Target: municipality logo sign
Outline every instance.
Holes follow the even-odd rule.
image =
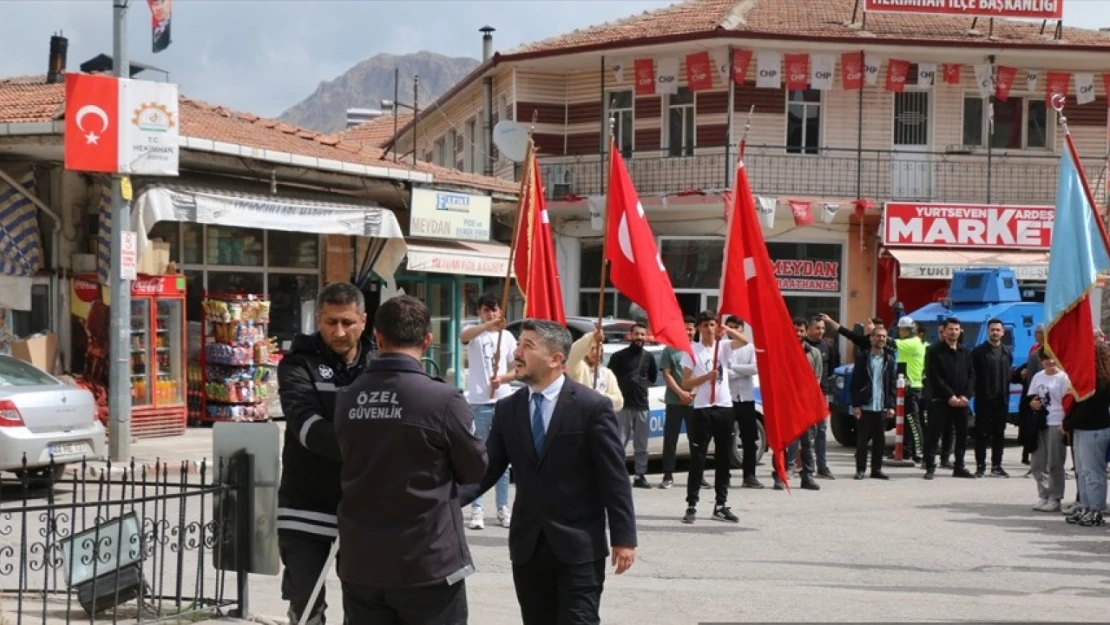
[[[469,212],[470,208],[470,199],[467,195],[443,193],[437,193],[436,200],[436,211],[463,212]]]

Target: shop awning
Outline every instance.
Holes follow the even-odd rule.
[[[30,310],[32,279],[43,263],[37,212],[34,202],[14,185],[0,181],[0,307],[18,310]],[[30,193],[35,193],[34,175],[31,170],[21,176],[15,177],[15,181]]]
[[[465,242],[459,241],[419,239],[410,238],[407,242],[407,270],[457,275],[504,278],[508,268],[510,247],[496,242]]]
[[[1049,257],[1048,252],[1032,251],[1011,251],[916,249],[904,249],[889,248],[885,250],[899,262],[899,278],[949,280],[955,270],[974,268],[999,267],[1011,268],[1019,280],[1040,281],[1047,280]]]
[[[388,282],[392,282],[393,276],[405,255],[406,244],[399,224],[394,214],[389,210],[370,202],[350,202],[334,201],[317,193],[311,198],[280,193],[272,195],[253,194],[213,188],[181,185],[155,185],[144,188],[132,213],[132,228],[139,233],[139,250],[145,250],[147,241],[146,234],[159,220],[243,227],[282,231],[369,237],[387,240],[385,247],[375,263],[374,271]]]

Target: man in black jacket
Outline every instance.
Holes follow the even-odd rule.
[[[976,477],[984,477],[986,470],[986,455],[988,440],[991,444],[991,477],[1009,477],[1002,464],[1005,441],[1004,437],[1009,413],[1010,382],[1012,377],[1013,361],[1012,348],[1001,343],[1005,330],[1002,320],[992,318],[988,323],[988,340],[972,350],[972,360],[975,378],[975,404],[976,424],[975,437]]]
[[[937,445],[944,431],[951,424],[955,424],[954,459],[953,477],[975,478],[964,466],[968,430],[968,407],[975,390],[975,374],[969,349],[960,343],[961,325],[958,319],[949,317],[944,323],[943,339],[927,349],[925,383],[930,402],[927,430],[925,479],[931,480],[935,477]]]
[[[339,393],[335,421],[342,458],[342,500],[338,512],[340,538],[343,554],[339,564],[347,621],[353,625],[384,623],[407,623],[415,625],[466,625],[468,612],[464,579],[474,571],[464,534],[462,512],[456,484],[476,483],[485,474],[487,459],[484,442],[476,434],[472,411],[460,390],[425,373],[420,361],[431,341],[429,309],[419,300],[404,294],[384,302],[376,313],[373,330],[381,351],[359,379]]]
[[[278,367],[279,394],[286,425],[283,451],[277,522],[279,553],[284,566],[281,595],[289,602],[288,614],[292,623],[299,623],[321,571],[327,566],[332,541],[337,537],[336,511],[341,497],[340,476],[341,457],[333,426],[333,417],[337,390],[351,384],[373,357],[374,343],[363,335],[366,319],[364,297],[357,287],[349,283],[334,283],[324,288],[318,296],[316,321],[318,330],[314,335],[296,335],[289,354],[284,357]],[[325,593],[322,589],[307,621],[311,625],[324,625]]]
[[[837,342],[825,338],[825,321],[821,315],[815,315],[810,319],[805,340],[809,345],[819,350],[822,356],[822,376],[820,383],[822,390],[826,397],[826,404],[830,404],[835,391],[835,370],[840,364],[841,357]],[[814,445],[817,468],[816,476],[823,479],[834,480],[835,478],[828,465],[827,456],[827,433],[828,417],[815,424]]]
[[[896,365],[894,356],[886,350],[887,332],[883,326],[876,326],[869,335],[871,349],[858,355],[853,372],[851,394],[853,410],[857,423],[856,480],[864,479],[868,461],[869,447],[871,452],[871,478],[886,480],[890,478],[882,471],[886,419],[894,417],[895,405],[895,379]]]
[[[632,439],[634,452],[635,487],[648,489],[652,487],[647,480],[650,408],[647,390],[657,381],[658,367],[654,357],[643,348],[648,334],[646,325],[638,322],[631,327],[631,345],[614,353],[610,358],[608,366],[615,376],[624,400],[624,406],[617,414],[622,442],[626,445]]]

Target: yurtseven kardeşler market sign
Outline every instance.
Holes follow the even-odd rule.
[[[965,16],[973,17],[1025,18],[1030,19],[1061,19],[1063,15],[1063,0],[866,0],[865,10],[869,12],[891,12]]]

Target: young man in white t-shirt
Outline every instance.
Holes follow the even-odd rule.
[[[478,313],[482,323],[469,325],[460,334],[460,339],[466,350],[468,365],[468,400],[473,411],[476,435],[484,440],[488,437],[493,417],[495,402],[512,394],[513,390],[509,383],[515,379],[513,356],[516,346],[516,341],[510,332],[504,329],[505,322],[496,296],[487,292],[478,299]],[[507,471],[496,483],[495,492],[498,520],[503,527],[510,527],[510,510],[508,498],[509,479]],[[484,529],[484,514],[481,497],[473,501],[469,529]],[[500,357],[494,368],[494,361],[500,334]]]
[[[1037,485],[1039,500],[1032,510],[1047,512],[1060,512],[1066,484],[1065,463],[1067,449],[1061,428],[1065,415],[1063,402],[1071,387],[1067,374],[1059,368],[1055,360],[1042,349],[1036,354],[1044,368],[1033,376],[1029,386],[1030,408],[1044,415],[1045,422],[1038,432],[1036,449],[1030,454],[1031,472]]]
[[[696,392],[693,403],[694,415],[687,426],[690,455],[687,495],[688,507],[683,518],[684,523],[690,524],[695,522],[708,445],[713,440],[715,452],[715,503],[712,519],[736,523],[738,519],[727,506],[734,418],[733,405],[729,382],[729,365],[733,352],[748,343],[741,331],[719,325],[713,312],[705,311],[700,314],[698,320],[699,342],[693,345],[693,358],[688,354],[683,355],[682,365],[684,369],[682,386],[686,391]],[[725,334],[731,341],[718,340]]]

